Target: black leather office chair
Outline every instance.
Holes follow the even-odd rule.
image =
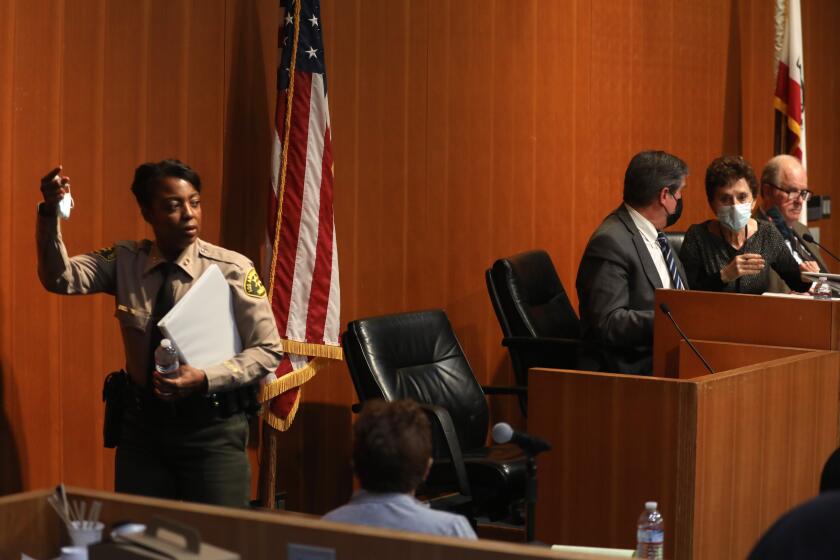
[[[665,234],[668,240],[672,250],[676,255],[679,255],[684,239],[686,232],[684,231],[666,231]]]
[[[341,338],[345,356],[355,388],[361,403],[373,399],[395,400],[410,399],[423,404],[434,426],[435,460],[424,490],[433,493],[457,491],[464,496],[471,497],[477,512],[488,514],[492,520],[507,517],[512,505],[523,498],[525,487],[525,457],[519,449],[511,445],[486,445],[489,414],[484,392],[474,377],[473,372],[445,314],[441,309],[390,315],[352,321]]]
[[[581,329],[580,321],[569,299],[548,253],[543,250],[533,250],[497,260],[485,274],[487,289],[503,335],[502,343],[509,350],[517,385],[527,386],[528,369],[534,367],[550,367],[564,369],[598,370],[609,369],[609,364],[601,348],[588,344],[580,339]],[[527,409],[523,398],[523,413]]]

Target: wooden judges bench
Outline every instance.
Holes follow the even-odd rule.
[[[654,377],[543,369],[530,371],[528,431],[553,442],[554,450],[539,457],[539,490],[536,535],[541,541],[594,546],[632,548],[635,543],[635,524],[646,500],[657,500],[666,522],[666,558],[744,558],[766,529],[786,510],[816,495],[823,463],[838,445],[838,399],[840,391],[840,309],[840,302],[684,291],[658,290],[655,318]],[[709,375],[660,310],[659,302],[666,302],[677,322],[717,373]]]
[[[264,512],[187,503],[99,491],[67,488],[70,500],[82,499],[89,504],[95,499],[104,502],[100,519],[106,524],[106,535],[114,523],[129,521],[147,524],[156,515],[197,528],[205,542],[238,553],[242,559],[263,559],[286,560],[289,543],[333,549],[337,560],[393,559],[397,558],[431,560],[504,560],[539,559],[596,560],[604,557],[588,554],[553,552],[547,549],[496,541],[469,541],[461,539],[395,531],[323,521],[314,516],[282,512]],[[60,553],[60,547],[70,544],[64,526],[46,500],[53,488],[0,497],[0,559],[19,560],[23,552],[37,559],[56,558]]]

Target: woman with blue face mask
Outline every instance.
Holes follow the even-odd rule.
[[[775,270],[793,291],[803,292],[809,289],[811,283],[802,278],[800,268],[787,249],[780,233],[771,223],[751,218],[759,185],[753,170],[742,156],[726,156],[715,159],[707,169],[705,181],[708,204],[717,218],[689,227],[680,254],[691,288],[699,290],[760,294],[768,290],[771,269]]]

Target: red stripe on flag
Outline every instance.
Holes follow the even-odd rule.
[[[269,404],[269,408],[272,413],[279,418],[286,419],[293,407],[296,400],[299,389],[296,388],[279,395],[271,400]],[[293,371],[293,366],[288,356],[284,355],[276,371],[276,376],[279,378]]]
[[[777,79],[776,83],[775,96],[782,100],[786,100],[788,95],[787,88],[789,77],[789,66],[784,62],[780,61],[777,73]]]
[[[321,176],[318,236],[308,310],[306,338],[308,342],[323,343],[323,338],[330,291],[333,244],[333,181],[332,168],[333,162],[331,148],[330,129],[326,128],[324,136],[324,146],[322,158],[322,172]]]
[[[272,307],[281,338],[287,336],[288,317],[300,225],[304,178],[306,166],[311,88],[311,73],[295,72],[290,134],[288,140],[286,178],[283,197],[282,222],[275,271],[275,284],[272,296]]]

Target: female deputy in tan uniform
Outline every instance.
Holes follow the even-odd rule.
[[[116,442],[115,489],[122,492],[224,505],[246,506],[250,492],[250,468],[245,451],[248,429],[246,414],[257,410],[256,391],[259,379],[276,368],[282,355],[279,337],[265,290],[250,260],[243,256],[199,239],[201,220],[201,180],[196,172],[176,159],[145,164],[137,168],[131,188],[143,216],[153,229],[155,240],[121,241],[109,248],[69,258],[61,237],[57,207],[71,183],[58,166],[40,181],[44,201],[39,205],[37,225],[38,270],[40,281],[49,292],[68,295],[104,292],[115,296],[116,316],[120,323],[126,358],[126,381],[118,396],[123,409]],[[153,354],[162,336],[156,323],[190,288],[204,270],[215,263],[229,282],[243,351],[227,361],[201,370],[183,363],[175,376],[163,377],[155,371]]]

